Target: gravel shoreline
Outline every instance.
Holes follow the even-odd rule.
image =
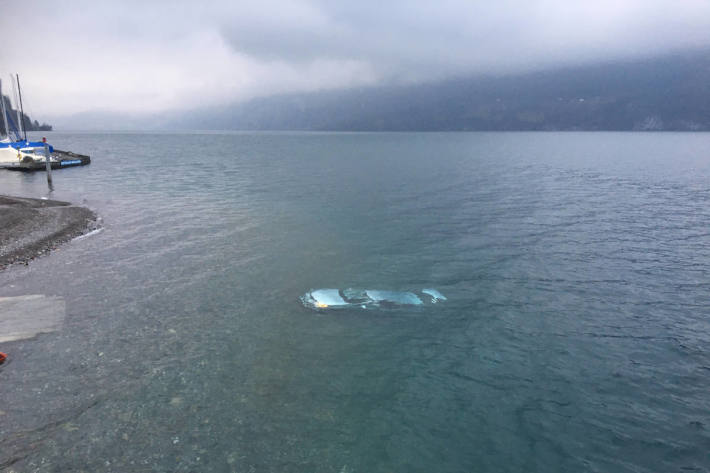
[[[0,195],[0,271],[12,263],[27,263],[31,260],[55,248],[59,245],[98,227],[96,215],[87,208],[75,206],[67,202],[28,198],[13,197]]]

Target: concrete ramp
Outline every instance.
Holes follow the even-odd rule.
[[[26,295],[14,297],[0,297],[0,343],[31,338],[41,333],[47,333],[57,331],[61,329],[65,316],[65,302],[62,297],[39,295]]]

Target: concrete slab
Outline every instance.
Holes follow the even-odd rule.
[[[47,333],[60,330],[64,322],[66,307],[63,298],[56,296],[34,295],[26,295],[13,297],[0,297],[0,343],[31,338],[40,333]]]

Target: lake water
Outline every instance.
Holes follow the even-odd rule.
[[[365,134],[267,133],[126,134],[52,133],[49,140],[58,148],[92,155],[92,165],[54,172],[54,198],[89,206],[103,218],[103,232],[68,244],[28,265],[0,272],[0,296],[40,294],[64,299],[67,314],[62,331],[0,346],[12,359],[0,368],[0,471],[300,472],[619,472],[708,471],[710,467],[710,134],[540,133]],[[377,305],[318,311],[305,306],[299,298],[315,288],[355,288],[421,293],[422,288],[438,289],[448,300],[419,306]],[[0,171],[0,194],[47,197],[45,174],[26,175]]]

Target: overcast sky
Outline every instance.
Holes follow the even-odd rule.
[[[29,111],[42,118],[93,110],[139,113],[209,106],[278,93],[390,83],[434,80],[460,74],[509,73],[573,64],[657,55],[673,51],[710,46],[710,0],[544,0],[330,1],[320,0],[196,1],[0,0],[0,71],[6,79],[9,72],[19,72]]]

